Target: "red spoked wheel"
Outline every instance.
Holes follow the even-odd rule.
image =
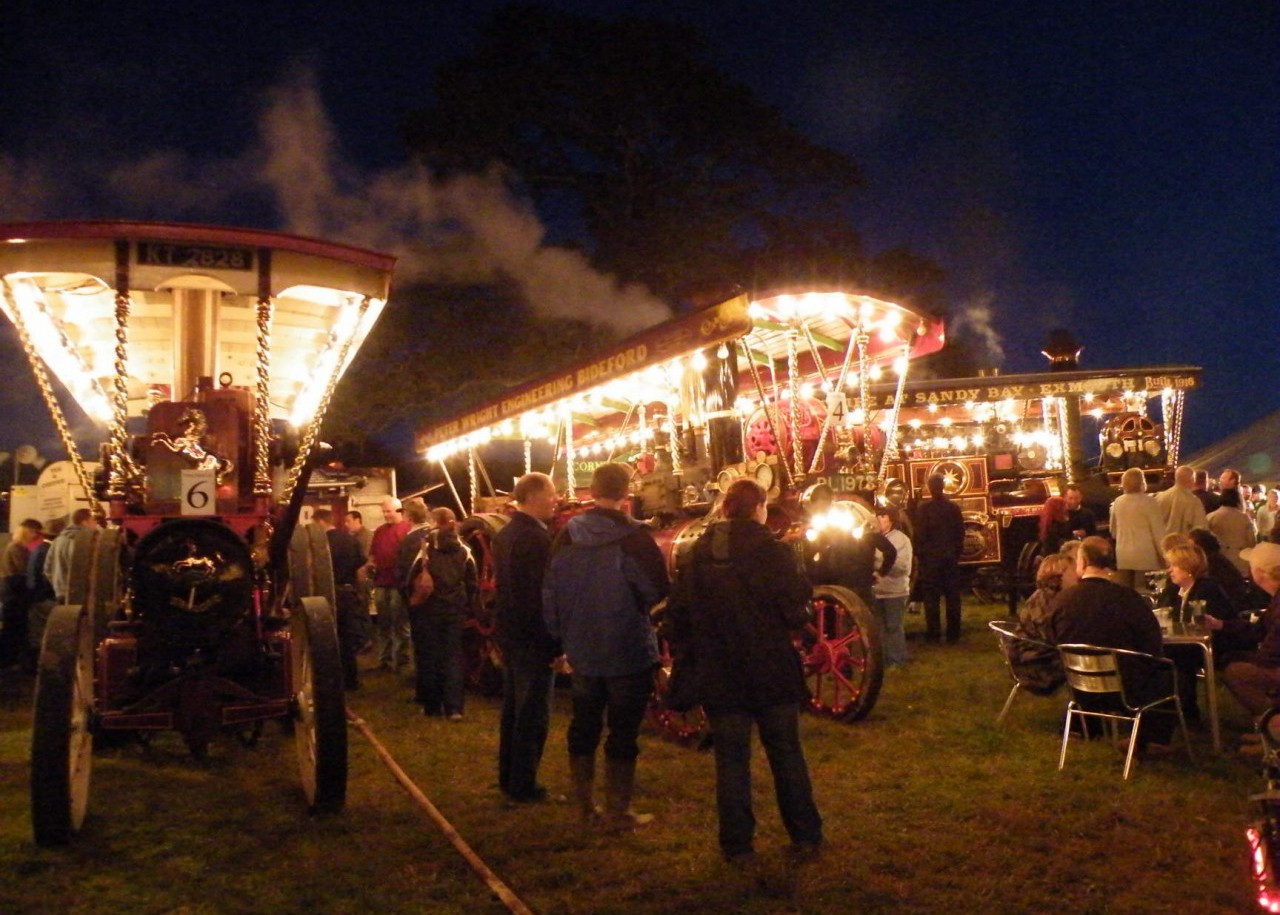
[[[672,667],[671,653],[667,639],[659,637],[658,641],[659,663],[655,676],[655,687],[648,709],[648,719],[662,734],[680,744],[703,747],[709,736],[709,722],[701,706],[682,712],[667,708],[666,703]]]
[[[815,587],[811,605],[811,619],[796,641],[810,694],[809,707],[811,711],[836,720],[851,722],[864,718],[874,706],[882,685],[884,671],[879,623],[866,605],[853,591],[839,586],[822,585]]]
[[[463,649],[466,667],[466,683],[471,690],[483,696],[497,696],[502,694],[502,662],[501,653],[493,636],[495,627],[493,613],[496,591],[496,581],[492,543],[492,531],[482,520],[469,520],[463,524],[462,534],[477,564],[479,596],[476,612],[464,622]]]

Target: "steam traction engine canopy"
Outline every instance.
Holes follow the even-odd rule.
[[[355,355],[386,301],[394,258],[360,249],[265,231],[155,223],[79,222],[0,225],[0,307],[16,326],[55,419],[60,415],[45,373],[52,372],[91,419],[110,425],[110,487],[117,494],[143,488],[134,457],[153,470],[145,497],[152,512],[176,495],[175,484],[165,484],[166,469],[199,467],[216,471],[219,501],[272,493],[265,460],[271,422],[285,421],[302,430],[316,425],[336,382]],[[125,433],[127,421],[148,416],[143,455]]]

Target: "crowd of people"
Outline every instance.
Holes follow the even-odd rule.
[[[1153,607],[1166,607],[1183,619],[1190,619],[1194,610],[1212,636],[1215,664],[1223,668],[1227,688],[1255,718],[1272,705],[1280,689],[1280,529],[1274,524],[1277,489],[1243,484],[1236,470],[1223,471],[1216,493],[1207,487],[1207,474],[1187,465],[1175,469],[1171,485],[1152,497],[1143,471],[1133,467],[1121,474],[1121,494],[1110,504],[1108,537],[1095,536],[1096,522],[1070,487],[1064,499],[1049,499],[1042,511],[1039,531],[1041,552],[1034,591],[1018,610],[1018,630],[1027,639],[1008,648],[1020,674],[1036,691],[1051,692],[1065,681],[1054,645],[1082,643],[1136,651],[1173,659],[1182,712],[1193,726],[1200,721],[1195,682],[1204,657],[1196,645],[1165,645]],[[1166,752],[1174,720],[1168,716],[1148,716],[1137,739],[1140,751]],[[1240,735],[1241,753],[1260,753],[1255,733]],[[1144,688],[1154,697],[1172,685],[1151,680]],[[1149,594],[1148,585],[1163,578],[1163,587]]]

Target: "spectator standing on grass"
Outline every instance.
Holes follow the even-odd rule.
[[[1195,528],[1202,528],[1206,526],[1206,513],[1202,504],[1193,491],[1195,471],[1191,466],[1183,465],[1176,468],[1172,486],[1158,493],[1155,497],[1163,516],[1167,533],[1184,534]]]
[[[54,590],[56,602],[66,604],[71,596],[72,584],[71,580],[74,556],[79,550],[91,548],[94,533],[99,529],[98,517],[88,508],[79,508],[72,513],[69,524],[53,541],[46,556],[44,572]]]
[[[415,653],[416,697],[426,716],[443,716],[453,723],[463,720],[465,676],[462,643],[463,628],[468,613],[475,605],[478,595],[478,577],[476,564],[470,549],[458,536],[455,513],[442,506],[431,511],[432,529],[410,575],[411,581],[424,560],[433,582],[431,593],[424,603],[409,608]]]
[[[1115,543],[1114,561],[1115,581],[1130,588],[1145,588],[1145,573],[1162,568],[1161,545],[1165,534],[1164,519],[1159,506],[1147,493],[1147,485],[1142,469],[1129,467],[1121,476],[1122,494],[1112,503],[1110,511],[1110,534]]]
[[[416,662],[420,647],[425,651],[425,644],[414,622],[420,620],[425,596],[415,594],[413,590],[413,579],[429,535],[431,531],[430,512],[421,498],[412,498],[403,502],[403,514],[410,527],[398,545],[396,563],[396,577],[399,582],[409,628],[411,649],[415,662],[415,686],[414,701],[421,705],[425,703],[421,681],[417,673]]]
[[[410,639],[407,611],[402,592],[403,583],[397,565],[399,547],[411,525],[402,518],[402,503],[398,498],[388,497],[380,504],[384,521],[373,534],[366,574],[371,575],[373,600],[376,613],[374,629],[375,654],[380,669],[398,671],[407,664]]]
[[[495,614],[495,638],[503,656],[503,699],[498,752],[499,788],[513,801],[527,804],[548,799],[548,790],[537,783],[537,775],[548,732],[553,682],[552,663],[561,651],[558,644],[547,631],[542,610],[542,589],[552,541],[546,525],[555,515],[558,499],[552,479],[543,473],[529,473],[520,478],[512,491],[516,512],[493,540],[496,587]]]
[[[941,636],[940,604],[945,600],[946,614],[946,639],[951,644],[960,639],[962,614],[959,562],[964,542],[964,525],[961,510],[945,495],[945,478],[940,474],[933,474],[926,481],[931,496],[917,507],[914,522],[914,551],[919,572],[918,578],[925,610],[927,639],[937,641]]]
[[[363,641],[362,614],[357,582],[358,571],[365,565],[367,556],[361,551],[358,541],[348,531],[335,527],[333,512],[325,507],[314,510],[311,520],[325,530],[330,554],[337,604],[335,611],[343,674],[344,688],[349,691],[359,690],[359,678],[356,657]]]
[[[801,664],[790,635],[808,621],[807,603],[812,591],[791,548],[777,540],[764,523],[767,516],[765,489],[748,477],[732,482],[723,497],[722,515],[693,546],[689,559],[679,572],[668,608],[674,652],[695,658],[694,694],[701,702],[710,722],[716,770],[716,797],[721,851],[730,862],[747,861],[754,853],[755,820],[752,808],[751,773],[751,730],[754,722],[771,769],[778,806],[794,850],[802,854],[814,851],[822,844],[822,819],[813,800],[811,784],[799,734],[799,710],[808,695]]]
[[[605,825],[616,829],[647,825],[653,815],[633,813],[630,806],[639,751],[637,737],[653,688],[653,672],[659,658],[650,610],[666,596],[669,588],[664,558],[645,525],[635,522],[622,510],[629,494],[631,471],[625,464],[610,462],[596,467],[589,486],[595,507],[571,519],[553,543],[552,557],[543,586],[543,612],[549,634],[560,641],[572,670],[573,715],[568,731],[568,750],[576,800],[586,823],[599,818],[593,797],[596,752],[607,721],[609,735],[605,741]]]
[[[367,562],[371,555],[373,531],[364,525],[362,513],[356,510],[347,511],[343,520],[343,528],[355,538],[362,554],[366,557],[366,565],[357,572],[357,591],[360,601],[359,619],[362,650],[370,642],[372,631],[372,621],[369,611],[372,596],[371,583]]]
[[[1146,601],[1133,589],[1110,580],[1109,573],[1116,563],[1111,544],[1101,536],[1083,540],[1077,559],[1078,583],[1061,591],[1050,604],[1047,631],[1053,644],[1078,643],[1143,652],[1159,658],[1163,653],[1163,639],[1159,624]],[[1140,751],[1167,752],[1175,721],[1172,716],[1152,715],[1144,717],[1141,731],[1137,736]],[[1153,668],[1145,681],[1136,675],[1131,700],[1144,701],[1167,693],[1172,684],[1167,680],[1168,672]],[[1078,694],[1076,700],[1083,708],[1097,710],[1088,694]]]
[[[27,653],[29,618],[32,596],[28,581],[28,568],[33,551],[43,541],[41,521],[26,518],[18,526],[0,558],[0,668],[8,667],[20,661]]]
[[[889,667],[904,665],[907,661],[905,630],[905,615],[911,587],[910,579],[913,561],[913,547],[910,539],[902,529],[904,520],[900,508],[889,505],[876,508],[876,516],[882,534],[895,549],[896,556],[888,573],[878,575],[873,587],[874,602],[872,606],[882,625],[885,664]]]
[[[1242,555],[1242,550],[1255,544],[1258,540],[1254,522],[1241,508],[1240,492],[1238,488],[1231,488],[1223,491],[1220,498],[1221,505],[1207,516],[1207,528],[1218,539],[1224,556],[1235,564],[1243,574],[1249,574],[1249,563]]]
[[[1271,537],[1280,508],[1280,489],[1273,487],[1267,491],[1265,501],[1257,510],[1255,519],[1259,541],[1267,540]]]

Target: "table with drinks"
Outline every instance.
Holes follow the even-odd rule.
[[[1190,600],[1184,602],[1182,607],[1156,607],[1154,612],[1160,624],[1165,645],[1198,645],[1204,655],[1204,680],[1213,747],[1216,752],[1221,752],[1221,742],[1213,648],[1212,632],[1205,624],[1205,600]]]

